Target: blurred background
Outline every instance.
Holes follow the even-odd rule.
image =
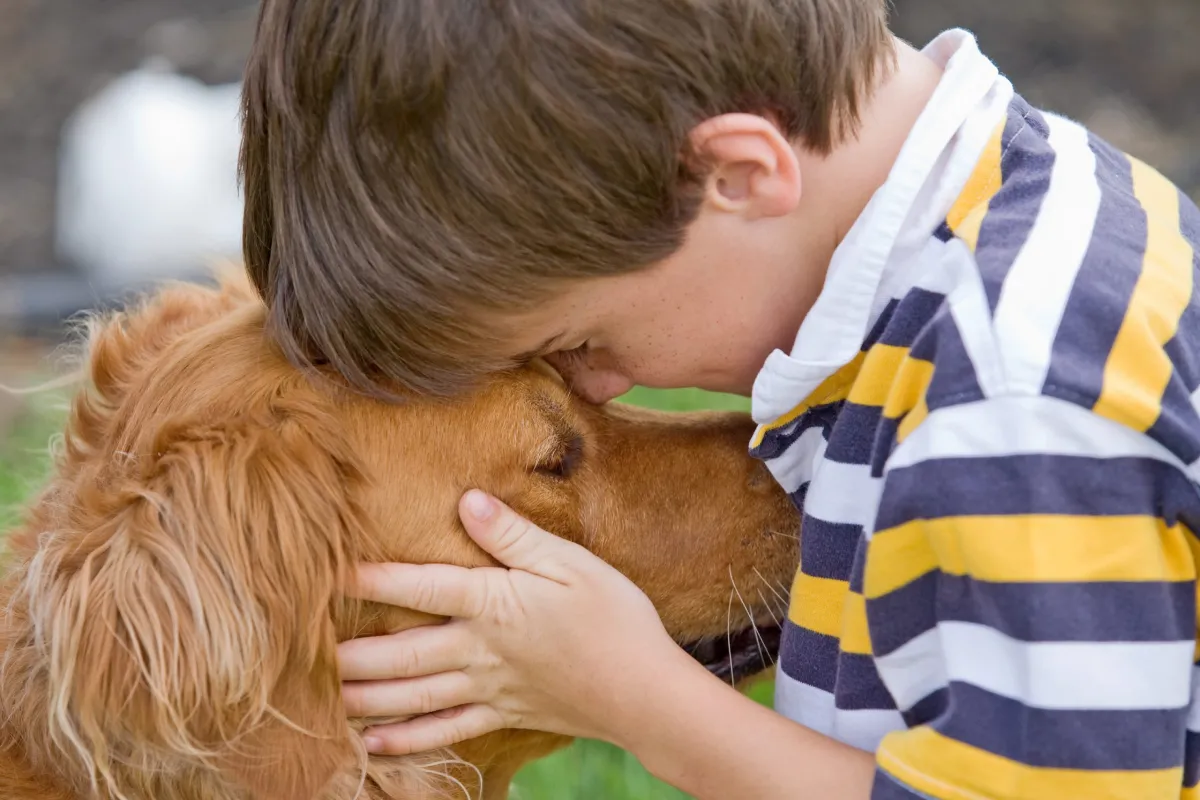
[[[0,15],[0,385],[26,386],[55,373],[53,350],[62,340],[64,319],[84,308],[111,303],[150,280],[195,275],[209,254],[237,255],[240,214],[235,178],[237,81],[252,38],[257,3],[242,0],[5,0]],[[893,28],[918,46],[949,26],[967,27],[1030,102],[1074,117],[1131,154],[1152,163],[1200,201],[1200,0],[892,0]],[[516,788],[524,800],[571,798],[615,800],[683,797],[650,779],[630,757],[604,745],[581,743],[526,770]],[[47,443],[61,420],[61,394],[50,392],[19,398],[0,391],[0,537],[46,469]],[[694,392],[635,392],[626,400],[669,408],[720,405],[744,408],[744,401]],[[767,684],[754,692],[763,701],[771,694]]]

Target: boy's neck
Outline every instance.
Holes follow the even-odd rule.
[[[820,221],[825,234],[817,237],[833,245],[828,255],[842,240],[875,193],[885,181],[914,125],[930,100],[943,74],[943,68],[902,40],[896,39],[896,63],[873,93],[862,112],[858,136],[838,146],[830,155],[819,155],[801,147],[798,151],[804,183],[802,205],[810,206],[801,216]]]

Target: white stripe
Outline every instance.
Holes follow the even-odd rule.
[[[818,465],[809,490],[805,497],[805,513],[827,522],[858,525],[868,530],[874,521],[882,488],[882,480],[872,477],[870,466],[846,464],[824,459]]]
[[[1189,703],[1194,641],[1147,642],[1021,642],[989,627],[974,623],[944,622],[938,624],[948,679],[970,684],[1035,708],[1083,710],[1140,710],[1184,708]]]
[[[895,651],[875,659],[876,667],[884,684],[894,698],[899,709],[906,711],[937,690],[948,686],[939,630],[935,628],[913,638]]]
[[[821,426],[811,426],[780,455],[764,462],[781,487],[790,494],[812,479],[815,467],[823,458],[827,445]]]
[[[1078,271],[1090,244],[1101,197],[1095,173],[1096,164],[1086,129],[1071,121],[1047,113],[1046,117],[1050,130],[1049,141],[1056,155],[1047,192],[1034,225],[1004,280],[993,319],[993,326],[999,341],[1003,342],[1006,374],[1010,386],[1035,392],[1040,391],[1048,371],[1054,339]]]
[[[815,731],[866,751],[876,751],[883,737],[889,733],[906,727],[900,712],[893,709],[837,709],[833,694],[795,680],[779,669],[776,675],[774,708],[780,714]]]
[[[1200,667],[1193,666],[1191,680],[1191,699],[1186,726],[1188,730],[1195,732],[1200,733]]]
[[[910,466],[929,459],[944,458],[985,457],[1043,453],[1097,458],[1136,457],[1155,459],[1183,468],[1182,462],[1165,447],[1149,437],[1067,401],[1045,396],[993,397],[982,401],[937,409],[899,446],[889,459],[888,469]]]
[[[824,735],[831,735],[833,728],[833,721],[835,702],[833,694],[796,680],[787,675],[782,668],[776,668],[774,710],[795,722]]]
[[[894,709],[836,709],[832,737],[854,747],[870,752],[877,751],[883,738],[889,733],[908,728],[900,712]]]
[[[981,276],[974,262],[974,256],[963,241],[956,239],[947,245],[945,262],[950,271],[959,272],[967,265],[969,273],[946,300],[965,350],[975,370],[977,383],[986,398],[1005,392],[1007,386],[1004,368],[991,324],[991,314]]]

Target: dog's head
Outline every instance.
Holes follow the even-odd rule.
[[[340,639],[394,631],[430,620],[413,612],[346,601],[347,582],[359,560],[490,564],[464,534],[456,516],[457,499],[470,486],[488,490],[542,526],[591,548],[642,586],[680,642],[731,641],[723,652],[700,648],[715,669],[739,678],[766,665],[755,657],[757,626],[770,628],[794,565],[796,517],[789,501],[745,451],[752,424],[737,414],[662,415],[615,404],[593,408],[573,398],[551,370],[536,367],[497,377],[468,398],[388,405],[318,384],[289,366],[263,335],[263,308],[235,273],[216,291],[188,285],[162,290],[140,307],[95,324],[88,341],[88,388],[75,398],[55,475],[14,536],[4,593],[10,611],[0,630],[0,744],[38,775],[79,797],[241,800],[354,797],[365,775],[366,797],[428,797],[455,786],[504,788],[518,766],[565,743],[560,737],[521,731],[500,732],[456,747],[459,763],[447,755],[367,760],[341,705],[334,653]]]

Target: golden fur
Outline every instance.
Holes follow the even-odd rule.
[[[344,599],[352,565],[361,560],[486,564],[490,560],[468,540],[456,517],[456,499],[472,485],[492,492],[541,525],[592,549],[643,587],[679,641],[718,636],[780,612],[782,587],[794,570],[796,515],[786,497],[744,450],[753,426],[742,414],[660,414],[615,404],[593,408],[571,397],[552,371],[535,367],[497,377],[469,398],[388,405],[314,382],[288,365],[263,334],[264,309],[240,274],[230,274],[217,290],[188,285],[164,288],[132,310],[94,322],[87,337],[86,387],[75,396],[52,479],[9,540],[0,599],[0,796],[8,800],[345,800],[356,798],[504,797],[519,767],[566,744],[564,737],[526,731],[500,731],[441,753],[401,758],[367,758],[356,735],[366,721],[345,719],[335,664],[335,643],[353,636],[395,631],[430,620],[415,613]]]

